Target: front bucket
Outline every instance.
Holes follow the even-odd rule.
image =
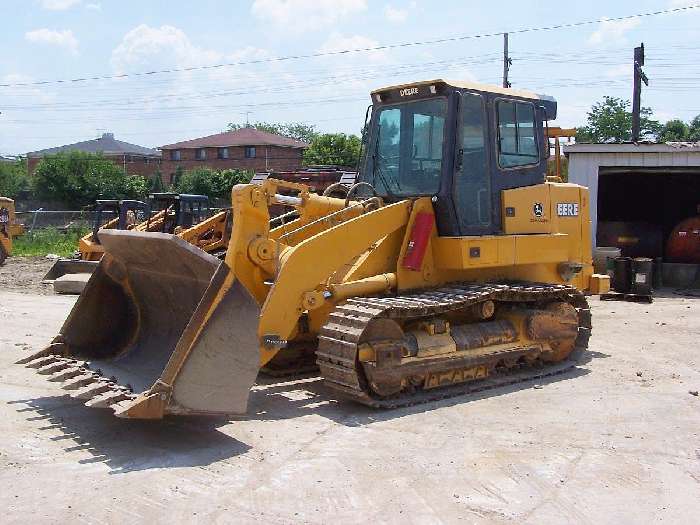
[[[88,261],[80,259],[58,259],[52,266],[43,278],[43,283],[52,282],[65,275],[72,274],[84,274],[82,273],[92,274],[96,269],[98,265],[98,261]]]
[[[220,293],[223,284],[232,278],[225,263],[173,235],[132,231],[106,230],[99,235],[106,252],[51,346],[20,362],[49,376],[49,380],[60,381],[73,397],[86,400],[87,406],[110,407],[121,417],[158,418],[168,414],[232,414],[245,412],[248,394],[258,368],[257,318],[260,309],[245,288],[236,283],[221,298]],[[210,305],[220,300],[219,306],[209,315]]]

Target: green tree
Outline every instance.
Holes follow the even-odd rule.
[[[690,129],[688,124],[679,119],[668,120],[663,127],[660,134],[660,142],[672,142],[685,141],[689,140]]]
[[[355,135],[349,135],[342,133],[337,133],[333,134],[323,134],[319,135],[312,141],[310,147],[304,152],[304,163],[307,165],[334,165],[355,168],[357,163],[361,145],[361,139]]]
[[[632,133],[632,114],[630,110],[630,102],[616,97],[606,96],[603,102],[598,102],[593,105],[587,116],[587,125],[577,128],[576,142],[612,143],[627,142],[631,141]],[[661,124],[652,118],[653,113],[651,108],[641,108],[641,137],[645,139],[657,140],[661,131]]]
[[[19,160],[11,163],[0,162],[0,196],[4,197],[15,198],[20,192],[29,188],[29,183],[27,175],[27,167],[26,160]]]
[[[178,185],[180,180],[183,176],[185,172],[183,166],[179,165],[176,168],[175,172],[172,177],[170,186],[169,187],[169,191],[175,191]]]
[[[689,127],[688,140],[695,142],[700,141],[700,115],[698,115],[690,122]]]
[[[98,198],[115,199],[129,198],[136,199],[144,197],[148,190],[148,181],[140,176],[126,176],[123,170],[111,161],[98,154],[73,151],[45,157],[38,164],[31,181],[35,193],[38,197],[62,202],[68,205],[79,206],[91,204]]]
[[[153,193],[161,193],[165,191],[164,185],[162,179],[162,173],[159,171],[157,171],[150,180],[150,186],[149,191]]]
[[[250,181],[252,177],[250,173],[240,170],[227,170],[217,171],[210,168],[198,168],[186,172],[180,177],[175,186],[175,191],[182,193],[206,195],[212,199],[230,199],[231,190],[235,184],[246,183]]]
[[[304,142],[309,143],[318,135],[315,126],[297,122],[287,123],[254,122],[249,124],[229,123],[228,126],[229,131],[234,131],[248,127],[271,133],[288,137]]]

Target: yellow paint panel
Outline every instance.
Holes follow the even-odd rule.
[[[515,236],[515,264],[520,265],[553,262],[561,262],[569,260],[568,252],[569,250],[569,236],[561,234],[555,234],[551,235],[537,235]]]
[[[506,266],[514,264],[515,238],[511,236],[507,237],[499,236],[485,236],[483,237],[439,237],[433,240],[433,251],[435,258],[435,263],[438,268],[458,270],[472,268]],[[478,258],[472,250],[477,249],[479,253]]]
[[[541,184],[539,185],[506,190],[502,191],[502,207],[503,227],[505,235],[514,234],[523,234],[552,233],[556,231],[553,222],[550,192],[551,184]]]

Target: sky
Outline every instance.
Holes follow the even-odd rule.
[[[153,147],[224,131],[231,121],[305,122],[323,132],[360,133],[371,89],[439,77],[501,85],[503,65],[502,32],[509,32],[512,86],[554,96],[559,101],[559,126],[583,125],[591,105],[608,95],[631,99],[633,47],[644,41],[646,49],[645,71],[652,84],[643,91],[643,105],[651,107],[657,119],[691,119],[700,112],[696,86],[700,81],[700,0],[629,0],[556,3],[545,1],[488,1],[252,0],[0,0],[0,50],[0,155],[17,154],[90,139],[111,131],[118,140]],[[614,21],[609,19],[696,5],[699,9]],[[553,30],[521,30],[585,23]]]

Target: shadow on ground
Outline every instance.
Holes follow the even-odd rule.
[[[19,412],[27,412],[27,420],[45,423],[39,430],[59,429],[62,434],[49,439],[62,442],[67,452],[82,450],[90,452],[93,456],[78,463],[105,463],[114,474],[159,468],[203,466],[239,455],[250,450],[249,446],[216,429],[230,421],[222,419],[183,417],[156,421],[142,421],[116,418],[111,410],[90,408],[66,396],[55,396],[35,399],[16,400],[10,404],[25,405],[17,408]],[[320,377],[307,377],[284,380],[262,377],[251,392],[247,420],[268,421],[291,419],[312,415],[319,415],[344,426],[355,427],[412,415],[446,407],[474,402],[482,399],[510,394],[522,390],[575,379],[589,373],[587,369],[578,366],[558,374],[413,406],[393,409],[373,409],[354,402],[333,398]],[[598,352],[585,351],[578,363],[584,365],[594,359],[610,357]]]
[[[296,418],[316,414],[346,426],[361,426],[430,411],[435,409],[468,403],[487,398],[505,395],[522,390],[573,379],[588,374],[589,370],[580,367],[594,359],[611,357],[599,352],[587,351],[582,354],[577,366],[564,372],[554,375],[449,398],[406,407],[391,409],[374,409],[351,401],[334,398],[324,385],[321,377],[310,377],[286,381],[275,380],[271,378],[261,378],[251,392],[247,419],[266,421]]]
[[[153,421],[128,420],[116,418],[111,410],[94,409],[66,396],[55,396],[13,401],[9,404],[25,405],[17,410],[28,414],[26,419],[43,423],[38,430],[60,429],[60,435],[49,438],[62,444],[66,452],[83,450],[89,452],[93,457],[77,461],[82,464],[103,463],[115,474],[159,468],[205,466],[215,462],[236,456],[250,450],[249,446],[215,429],[227,421],[193,418]]]
[[[680,298],[693,299],[700,299],[700,282],[695,286],[691,287],[677,288],[678,289],[670,288],[654,289],[653,294],[654,298],[671,298],[676,299]]]

